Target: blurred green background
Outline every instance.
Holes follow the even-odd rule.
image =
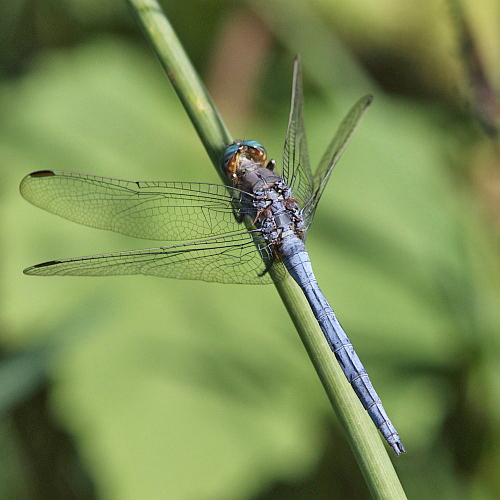
[[[140,248],[158,244],[75,225],[28,205],[17,192],[22,177],[35,169],[61,169],[121,178],[219,182],[218,178],[174,92],[125,5],[119,0],[13,0],[0,4],[1,326],[0,405],[0,499],[362,499],[370,497],[347,443],[274,287],[233,286],[138,277],[45,279],[23,276],[22,269],[35,263],[65,257]],[[163,2],[166,13],[215,100],[234,137],[258,139],[279,161],[286,129],[294,54],[301,53],[304,73],[306,126],[312,162],[315,166],[344,114],[360,95],[371,92],[375,101],[334,173],[308,236],[308,248],[321,286],[354,343],[409,453],[393,461],[410,499],[495,499],[500,497],[500,327],[499,309],[500,151],[497,135],[500,81],[499,0],[438,1],[356,0],[187,1]]]

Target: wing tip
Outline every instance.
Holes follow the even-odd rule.
[[[22,196],[26,198],[25,193],[26,187],[30,180],[34,178],[39,178],[55,176],[56,174],[54,171],[50,170],[40,170],[31,173],[25,176],[22,180],[19,187]]]
[[[36,270],[40,269],[41,268],[48,267],[59,264],[62,262],[59,260],[52,260],[54,261],[49,261],[34,265],[27,268],[23,270],[23,274],[28,275],[32,275],[36,274]]]

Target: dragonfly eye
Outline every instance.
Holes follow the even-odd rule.
[[[222,160],[222,166],[223,170],[228,177],[232,178],[238,173],[238,169],[245,169],[252,166],[260,166],[264,167],[267,159],[267,154],[265,148],[257,141],[252,140],[246,141],[240,141],[238,140],[226,147]]]

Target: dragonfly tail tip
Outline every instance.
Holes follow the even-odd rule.
[[[398,457],[401,453],[406,453],[406,451],[401,441],[397,441],[397,442],[391,444],[392,447]]]

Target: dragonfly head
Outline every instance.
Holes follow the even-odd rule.
[[[222,167],[225,174],[230,178],[235,178],[248,170],[252,170],[259,167],[266,167],[267,155],[265,148],[258,142],[253,140],[245,141],[238,140],[226,147],[222,159]]]

